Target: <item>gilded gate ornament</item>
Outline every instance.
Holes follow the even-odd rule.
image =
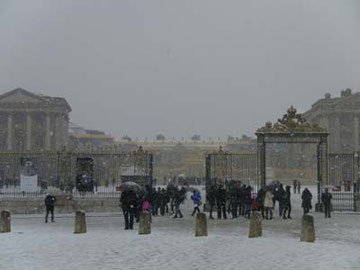
[[[222,148],[222,146],[220,146],[217,154],[215,157],[215,175],[217,184],[223,184],[225,183],[225,179],[227,175],[227,157]]]
[[[319,125],[306,122],[306,119],[303,118],[301,114],[298,114],[296,109],[292,106],[287,110],[287,114],[283,115],[282,119],[278,119],[276,123],[272,124],[271,122],[267,122],[264,127],[257,130],[258,133],[275,133],[280,132],[278,133],[289,132],[325,132],[327,131],[319,126]]]

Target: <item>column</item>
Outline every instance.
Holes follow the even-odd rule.
[[[340,133],[340,125],[339,116],[337,115],[334,116],[333,128],[333,132],[332,149],[333,147],[332,151],[339,152],[341,152],[341,148]]]
[[[12,119],[12,115],[10,113],[8,116],[7,136],[7,150],[12,150],[12,140],[13,134],[12,125],[13,127],[12,121],[13,123]]]
[[[257,134],[257,148],[258,168],[258,182],[262,188],[263,187],[266,186],[266,151],[265,153],[266,148],[265,139],[263,134]]]
[[[46,119],[45,136],[45,149],[49,150],[51,147],[51,132],[50,119],[50,115],[48,114],[46,114]]]
[[[30,114],[27,114],[26,117],[26,150],[31,150],[32,134],[32,119]]]
[[[64,145],[68,146],[67,145],[68,143],[69,131],[68,133],[69,127],[69,117],[66,115],[64,115],[63,122],[63,139]]]
[[[354,119],[354,149],[355,151],[359,151],[359,121],[358,116],[355,116]]]
[[[60,149],[62,144],[61,143],[61,115],[56,114],[55,119],[55,147],[56,149]]]

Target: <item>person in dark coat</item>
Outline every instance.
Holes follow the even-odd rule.
[[[229,203],[232,216],[233,219],[237,218],[238,204],[238,189],[234,184],[230,189],[229,191],[230,203]]]
[[[186,190],[183,186],[181,189],[182,190],[176,189],[174,203],[175,201],[175,214],[173,218],[183,218],[183,214],[181,213],[180,204],[184,202],[186,195]]]
[[[283,216],[284,206],[284,200],[286,196],[286,192],[281,183],[276,191],[274,197],[275,195],[275,200],[278,201],[279,205],[279,217],[281,217]]]
[[[301,183],[299,180],[297,183],[297,189],[299,195],[301,191]]]
[[[176,187],[172,184],[168,184],[167,188],[166,188],[168,199],[169,197],[170,209],[170,213],[173,214],[174,214],[175,210],[175,195],[177,188],[178,187]]]
[[[164,188],[158,191],[158,199],[160,208],[160,212],[161,216],[164,216],[165,215],[165,211],[167,203],[167,194]]]
[[[159,194],[156,190],[155,188],[152,189],[152,193],[151,197],[152,201],[150,202],[152,206],[152,212],[153,216],[158,216],[159,202]]]
[[[240,188],[239,193],[239,215],[244,216],[245,214],[245,197],[246,189],[246,185],[244,185]]]
[[[295,179],[294,181],[293,179],[293,191],[295,195],[296,193],[297,184],[298,180]]]
[[[331,204],[332,194],[328,192],[328,189],[325,189],[325,193],[322,193],[321,199],[324,205],[325,214],[325,218],[331,218],[331,213],[330,215],[331,209]]]
[[[51,222],[55,222],[54,219],[54,206],[55,208],[56,197],[49,194],[45,197],[46,214],[45,219],[45,223],[49,222],[48,221],[48,216],[50,212],[51,214]]]
[[[305,214],[309,212],[312,207],[311,203],[312,199],[312,195],[310,191],[309,191],[306,187],[302,193],[301,197],[302,201],[302,206],[304,213]]]
[[[216,196],[217,214],[217,218],[220,219],[221,219],[222,215],[220,214],[223,214],[223,218],[226,219],[227,219],[226,210],[226,191],[223,186],[224,185],[219,185],[219,186],[216,192]]]
[[[251,190],[252,190],[251,186],[247,186],[246,190],[245,188],[244,199],[245,211],[244,215],[246,219],[247,218],[250,219],[251,209],[252,198],[251,197]]]
[[[139,206],[138,204],[139,200],[136,193],[133,191],[129,190],[121,192],[121,196],[120,199],[121,205],[123,212],[125,224],[125,230],[131,229],[132,230],[133,229],[134,219],[136,216]]]
[[[216,200],[216,187],[217,186],[213,185],[209,188],[209,192],[206,194],[206,198],[208,203],[210,207],[209,212],[209,219],[214,219],[212,215],[214,204],[215,206]]]
[[[291,188],[290,186],[286,186],[286,190],[283,198],[283,219],[291,219],[291,215],[290,217],[291,211],[291,192]]]
[[[168,205],[170,201],[170,198],[168,193],[167,190],[163,189],[162,188],[164,199],[164,201],[165,213],[169,213],[169,207]]]

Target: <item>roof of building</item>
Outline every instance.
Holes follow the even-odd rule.
[[[27,90],[21,88],[17,88],[0,95],[0,103],[7,104],[14,104],[35,103],[39,103],[39,102],[47,106],[60,106],[65,108],[69,113],[71,110],[71,108],[65,98],[59,97],[52,97],[39,94],[36,94]]]
[[[343,111],[359,112],[360,108],[360,92],[352,93],[351,89],[341,90],[341,96],[339,97],[331,98],[331,94],[325,94],[325,98],[322,98],[316,101],[312,106],[312,108],[307,111],[302,115],[307,118],[311,115],[317,114],[319,112],[327,112],[332,113],[338,111]]]

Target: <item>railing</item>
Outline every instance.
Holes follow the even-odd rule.
[[[140,149],[138,151],[128,153],[109,151],[70,152],[65,150],[56,152],[0,152],[0,198],[13,199],[19,198],[38,199],[43,198],[49,192],[59,193],[60,192],[66,192],[70,194],[75,198],[93,199],[102,198],[119,198],[120,192],[115,189],[120,185],[122,181],[134,181],[143,185],[147,184],[152,185],[153,163],[153,155]],[[36,175],[37,179],[37,183],[32,185],[31,189],[24,189],[20,179],[24,179],[23,175],[27,175],[31,176]],[[91,160],[91,169],[87,168],[86,175],[79,163],[78,160],[83,158]],[[31,161],[32,166],[27,168],[24,164],[28,161]],[[81,190],[81,186],[85,185],[80,181],[86,181],[86,189]],[[83,174],[87,177],[83,180],[78,178]]]
[[[332,192],[332,207],[333,211],[354,211],[354,192],[352,191],[348,191],[350,192]]]

